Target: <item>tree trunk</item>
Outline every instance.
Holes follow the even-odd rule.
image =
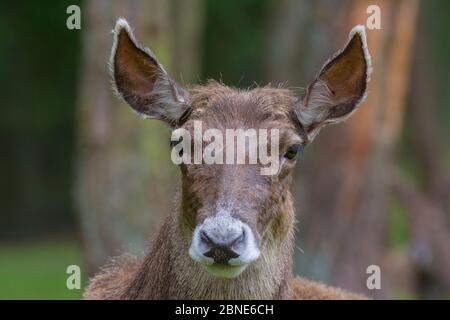
[[[154,0],[150,1],[115,1],[98,0],[86,2],[83,8],[83,57],[80,81],[78,124],[78,159],[76,188],[75,192],[86,253],[89,272],[93,272],[111,256],[126,250],[141,251],[146,239],[159,227],[164,217],[172,208],[172,200],[176,187],[177,168],[170,162],[169,131],[163,124],[156,121],[145,121],[136,116],[123,101],[114,96],[111,89],[109,72],[107,64],[112,44],[111,32],[118,17],[124,16],[132,27],[139,42],[144,46],[150,47],[170,74],[175,68],[175,80],[186,68],[190,77],[195,72],[192,68],[197,66],[196,58],[197,52],[183,45],[186,50],[190,50],[188,57],[195,62],[191,66],[190,61],[174,64],[175,57],[173,53],[178,44],[176,35],[177,27],[172,24],[175,6],[173,1]],[[183,36],[193,39],[198,39],[199,27],[185,29]]]
[[[369,97],[362,107],[344,124],[325,129],[307,151],[307,155],[299,164],[296,174],[296,187],[294,192],[300,214],[299,229],[303,250],[296,258],[298,272],[309,277],[322,280],[375,297],[383,297],[388,289],[382,281],[382,291],[370,292],[366,286],[366,268],[373,264],[381,266],[384,247],[386,213],[388,209],[390,180],[390,170],[393,165],[394,153],[402,122],[406,91],[408,87],[409,69],[418,1],[356,1],[339,3],[320,1],[312,8],[312,21],[323,21],[324,25],[330,25],[329,29],[317,27],[305,29],[310,41],[302,41],[303,48],[308,70],[312,60],[316,72],[324,61],[316,62],[317,57],[323,57],[324,47],[313,42],[316,36],[328,39],[326,51],[330,53],[345,42],[348,33],[355,24],[365,24],[368,16],[366,10],[370,4],[380,5],[382,17],[382,30],[368,30],[368,43],[372,58],[374,70],[369,87]],[[302,73],[293,65],[284,69]],[[310,80],[315,73],[308,72]],[[302,63],[300,58],[292,64]],[[296,74],[289,79],[302,77]],[[285,41],[295,41],[291,37]],[[286,23],[281,18],[279,23]]]

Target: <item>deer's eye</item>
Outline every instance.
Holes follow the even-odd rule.
[[[297,157],[298,154],[303,150],[303,146],[299,144],[295,144],[290,146],[284,155],[284,157],[290,160],[291,160]]]

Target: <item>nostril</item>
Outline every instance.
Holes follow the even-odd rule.
[[[232,237],[233,235],[231,233],[229,239],[224,239],[220,238],[220,240],[216,239],[214,235],[208,234],[206,230],[200,230],[200,238],[203,243],[207,246],[207,250],[203,254],[205,256],[213,259],[215,263],[227,263],[231,259],[239,257],[239,254],[232,248],[234,247],[236,248],[238,244],[244,241],[245,237],[245,233],[242,228],[242,232],[236,237]]]
[[[207,257],[209,257],[213,259],[215,263],[221,263],[223,264],[228,263],[229,260],[235,258],[239,257],[239,254],[238,254],[228,247],[213,247],[212,249],[205,253],[203,254]]]

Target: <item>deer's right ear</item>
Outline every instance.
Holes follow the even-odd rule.
[[[366,35],[364,27],[360,25],[353,28],[349,35],[349,39],[345,47],[337,52],[323,67],[315,79],[309,86],[306,95],[299,99],[295,107],[295,111],[299,121],[304,128],[308,136],[308,140],[311,141],[324,125],[340,122],[348,118],[364,100],[367,94],[367,86],[371,72],[371,60],[367,45]]]
[[[114,31],[114,42],[111,54],[110,62],[115,88],[117,92],[132,108],[135,111],[146,118],[150,118],[162,120],[172,126],[176,126],[179,120],[185,113],[189,107],[187,101],[187,93],[172,80],[150,50],[140,47],[135,38],[126,20],[121,18],[117,20]]]

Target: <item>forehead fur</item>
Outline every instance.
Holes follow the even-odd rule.
[[[193,86],[189,90],[192,112],[189,118],[194,119],[208,120],[219,124],[226,125],[238,122],[246,126],[254,125],[256,127],[263,122],[278,121],[285,121],[286,124],[290,123],[293,115],[293,106],[296,100],[294,93],[290,90],[281,88],[276,88],[268,86],[244,90],[230,87],[221,84],[215,81],[210,81],[205,85]]]

